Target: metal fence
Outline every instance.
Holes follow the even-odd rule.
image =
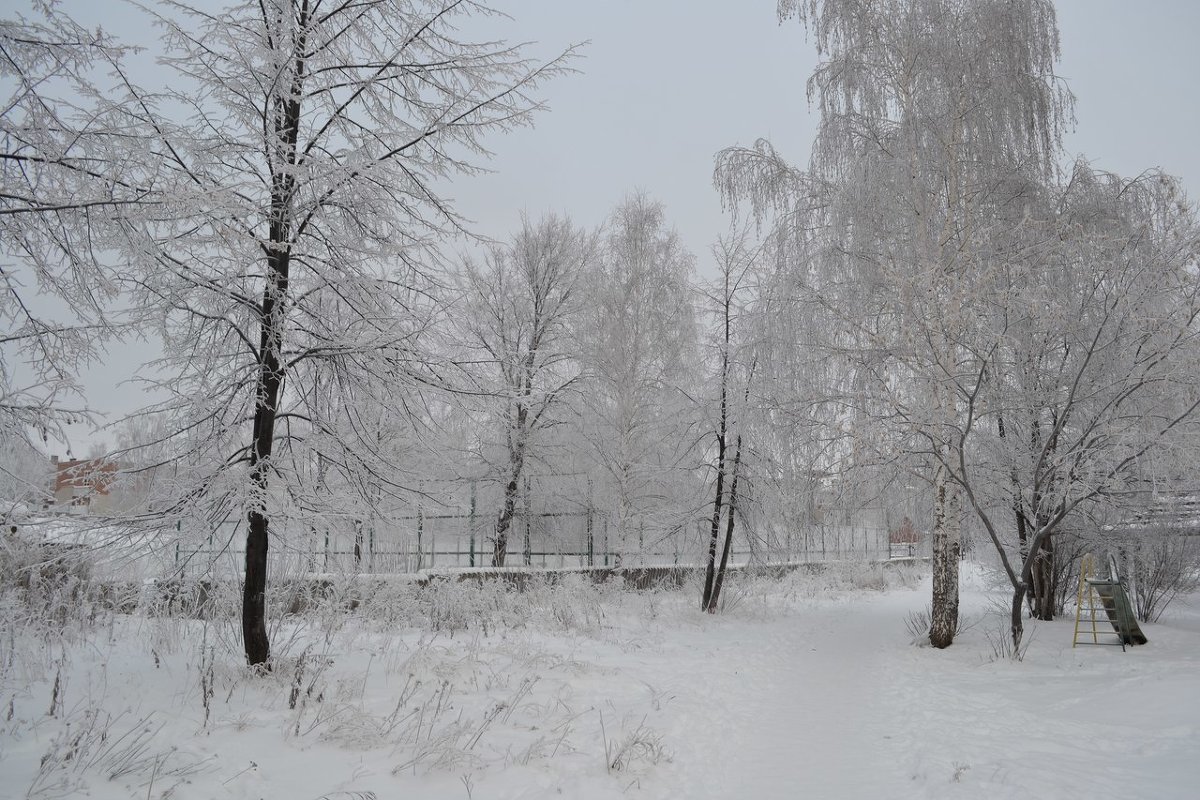
[[[451,513],[395,517],[379,527],[353,521],[318,529],[285,531],[271,539],[268,557],[270,570],[274,575],[343,574],[399,574],[431,569],[487,567],[492,564],[492,519],[473,514]],[[506,565],[531,567],[664,566],[704,563],[710,534],[710,521],[696,520],[667,531],[639,530],[628,535],[624,546],[619,548],[615,528],[606,516],[586,511],[517,513],[509,530]],[[804,530],[764,534],[743,528],[731,551],[730,564],[840,560],[872,560],[927,555],[928,544],[891,543],[886,529],[849,526],[815,526]],[[174,553],[174,571],[186,577],[240,575],[244,568],[244,526],[241,522],[225,524],[202,538],[183,536]]]

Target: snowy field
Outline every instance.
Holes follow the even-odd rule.
[[[973,567],[964,577],[965,631],[947,652],[913,646],[904,621],[928,602],[928,580],[916,574],[860,568],[736,586],[725,613],[709,617],[695,610],[697,592],[632,594],[575,581],[518,595],[493,587],[446,586],[419,595],[404,586],[364,603],[353,615],[325,608],[293,619],[273,633],[279,666],[270,675],[254,675],[241,665],[236,623],[102,614],[52,630],[26,624],[24,609],[5,607],[0,725],[0,796],[19,798],[428,798],[1037,798],[1193,798],[1200,775],[1200,604],[1173,606],[1161,624],[1144,626],[1151,643],[1141,648],[1071,647],[1072,620],[1031,624],[1032,640],[1023,663],[997,658],[993,644],[1005,634],[997,606],[1005,598]]]

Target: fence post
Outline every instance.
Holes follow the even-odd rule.
[[[525,566],[531,566],[532,551],[531,550],[531,526],[530,493],[530,479],[526,475],[524,486],[524,510],[525,514],[524,527],[524,562]]]
[[[361,520],[355,519],[353,522],[353,531],[354,535],[353,546],[354,569],[355,573],[361,572],[363,533]]]
[[[423,526],[423,506],[418,502],[417,511],[417,521],[416,538],[417,542],[416,567],[417,571],[421,570],[423,565],[423,552],[422,548]]]
[[[305,548],[304,569],[305,574],[312,574],[315,570],[315,542],[316,534],[315,527],[310,524],[308,528],[308,535]]]
[[[476,543],[475,539],[476,525],[476,481],[472,481],[470,485],[470,501],[469,524],[469,567],[476,567]]]
[[[586,510],[586,522],[585,529],[586,533],[587,567],[594,567],[594,546],[593,523],[592,492],[592,481],[590,476],[587,481]]]

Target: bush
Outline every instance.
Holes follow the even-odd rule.
[[[0,591],[11,596],[36,620],[62,626],[82,612],[87,613],[91,581],[90,561],[86,549],[80,546],[61,543],[34,541],[10,529],[4,536],[0,551]]]
[[[1188,594],[1200,586],[1200,540],[1193,536],[1164,533],[1146,533],[1140,538],[1131,558],[1135,610],[1139,621],[1156,623],[1170,603],[1181,594]]]

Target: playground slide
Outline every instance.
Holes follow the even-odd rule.
[[[1105,611],[1113,627],[1124,643],[1135,645],[1145,645],[1148,641],[1138,625],[1134,612],[1126,592],[1119,581],[1088,580],[1100,597]]]

